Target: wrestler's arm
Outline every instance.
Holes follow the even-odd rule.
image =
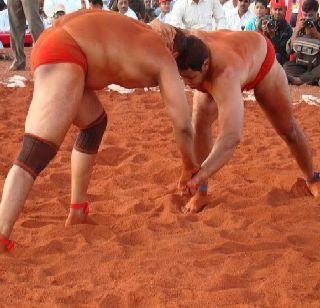
[[[173,58],[171,58],[162,65],[159,76],[159,85],[162,97],[172,121],[173,125],[175,138],[182,155],[185,170],[194,172],[198,170],[194,150],[194,134],[191,122],[190,112],[187,100],[186,98],[183,84],[179,76],[178,70]]]
[[[219,78],[219,85],[213,89],[213,93],[211,94],[218,106],[219,116],[218,115],[219,133],[212,149],[206,160],[202,163],[201,168],[197,174],[192,178],[188,185],[192,194],[194,194],[199,184],[206,180],[226,164],[232,156],[241,139],[243,123],[243,114],[244,110],[242,94],[239,83],[234,82],[230,84],[229,79]]]
[[[176,29],[172,25],[160,22],[158,19],[154,19],[153,21],[149,23],[149,25],[152,29],[155,32],[159,35],[160,35],[166,46],[172,51],[173,51],[173,46],[174,40],[176,33]],[[179,29],[182,30],[186,35],[193,34],[190,30],[184,29]]]

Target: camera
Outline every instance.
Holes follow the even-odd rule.
[[[301,20],[303,24],[303,25],[305,28],[309,28],[309,29],[315,26],[314,25],[313,19],[309,18],[305,18]]]
[[[262,31],[262,27],[265,26],[270,30],[274,30],[276,27],[276,22],[273,18],[272,16],[268,15],[260,17],[257,21],[257,28],[261,31]]]

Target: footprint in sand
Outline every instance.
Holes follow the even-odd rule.
[[[120,307],[124,305],[121,305],[121,297],[111,294],[107,294],[100,302],[100,307]]]
[[[218,228],[220,226],[219,222],[215,219],[211,219],[203,222],[206,226],[213,228]]]
[[[118,242],[123,245],[133,246],[142,245],[142,244],[147,242],[147,240],[146,236],[143,235],[141,231],[135,231],[131,232],[128,232],[121,234],[116,237]]]
[[[283,205],[287,205],[288,201],[290,198],[291,194],[283,189],[276,188],[274,189],[273,189],[268,193],[267,198],[269,205],[273,207],[278,207]]]
[[[122,163],[125,159],[131,155],[131,153],[125,148],[123,148],[115,146],[109,146],[104,150],[100,152],[97,158],[96,163],[97,165],[101,165],[116,166]]]
[[[50,222],[46,222],[33,220],[27,220],[22,223],[21,224],[22,227],[27,228],[32,228],[30,229],[36,228],[40,228],[54,223]]]
[[[59,186],[63,186],[63,185],[71,183],[70,182],[70,174],[66,173],[54,173],[50,175],[50,180],[55,184]]]
[[[137,154],[132,157],[131,162],[137,164],[143,163],[149,160],[148,156],[146,154],[140,153],[141,154]]]
[[[140,202],[134,205],[134,212],[137,214],[139,214],[150,211],[152,207],[151,207],[146,204],[142,202]]]

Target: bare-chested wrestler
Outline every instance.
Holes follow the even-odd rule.
[[[174,37],[173,51],[175,55],[179,71],[186,84],[197,90],[194,94],[192,120],[195,133],[195,149],[198,162],[201,167],[188,183],[189,190],[193,196],[186,206],[186,212],[198,212],[208,203],[207,197],[208,179],[213,175],[229,161],[241,139],[243,123],[243,102],[242,91],[253,89],[257,100],[277,132],[287,144],[304,175],[306,186],[312,195],[318,196],[317,182],[319,181],[319,173],[314,171],[311,150],[303,133],[298,126],[292,110],[292,102],[285,73],[281,66],[275,59],[275,53],[271,42],[259,33],[251,31],[246,32],[223,30],[212,32],[177,30],[177,35],[165,25],[155,24],[153,29],[163,34],[164,38],[169,36],[168,43]],[[218,119],[219,133],[213,145],[212,130],[211,126]]]
[[[14,244],[9,238],[16,220],[38,175],[56,154],[69,128],[73,124],[80,128],[71,157],[72,176],[70,212],[65,225],[89,222],[87,198],[86,194],[96,154],[107,124],[107,116],[94,91],[113,83],[129,88],[160,86],[161,94],[172,120],[176,141],[181,152],[187,181],[196,166],[193,143],[193,131],[183,84],[179,76],[176,63],[170,51],[165,46],[160,36],[148,26],[117,13],[106,12],[97,10],[76,12],[61,18],[53,27],[42,34],[34,47],[31,58],[31,68],[34,73],[34,93],[26,120],[22,148],[5,181],[0,208],[0,252],[10,250]]]

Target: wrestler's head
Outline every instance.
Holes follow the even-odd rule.
[[[209,49],[204,42],[200,39],[192,35],[190,36],[185,35],[180,29],[176,29],[176,35],[174,41],[174,54],[180,74],[184,81],[186,85],[188,85],[192,88],[196,88],[200,86],[206,78],[208,74],[210,65]]]

